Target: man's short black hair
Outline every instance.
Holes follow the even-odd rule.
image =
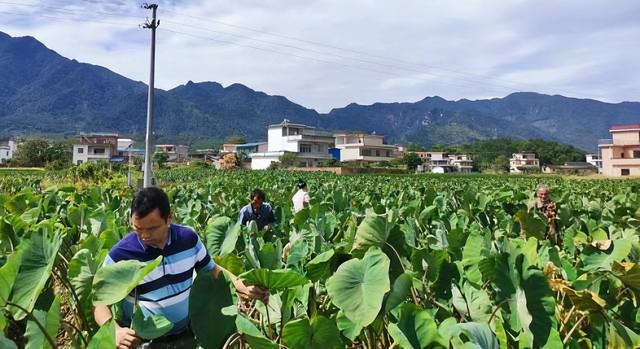
[[[165,220],[169,218],[170,212],[170,207],[168,198],[166,194],[162,189],[155,187],[147,187],[138,192],[132,203],[131,210],[131,216],[135,215],[140,218],[143,218],[156,209],[159,209],[160,216]]]
[[[266,200],[266,196],[264,192],[260,189],[258,188],[256,188],[252,191],[250,199],[253,200],[253,198],[257,198],[256,197],[261,200],[264,201]]]
[[[301,180],[299,180],[297,184],[297,186],[299,189],[303,189],[307,187],[307,185],[305,181]]]

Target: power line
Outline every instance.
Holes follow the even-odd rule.
[[[485,86],[493,86],[498,88],[493,90],[501,93],[503,89],[511,90],[515,87],[494,84],[486,81],[475,80],[465,77],[459,77],[443,76],[422,70],[404,67],[397,64],[382,63],[361,58],[356,58],[329,52],[325,52],[308,48],[265,40],[255,38],[245,35],[215,30],[208,28],[165,19],[165,23],[171,23],[191,28],[221,34],[228,35],[263,43],[303,51],[350,60],[362,63],[414,73],[430,76],[436,78],[441,78],[459,80],[473,84],[479,84]],[[229,24],[213,20],[210,21],[236,28],[253,31],[259,33],[299,41],[343,51],[354,52],[358,54],[388,60],[393,60],[389,58],[372,55],[357,51],[337,47],[320,43],[257,30],[256,29]],[[49,9],[52,11],[66,13],[76,15],[82,15],[77,11],[63,8],[48,6],[41,6],[34,4],[26,4],[4,1],[0,1],[0,4],[8,4]],[[393,76],[430,82],[434,81],[417,77],[409,77],[385,72],[368,68],[359,67],[356,69],[366,70]],[[351,67],[356,66],[331,61],[321,60],[309,57],[290,54],[291,56],[319,61]],[[140,17],[125,14],[109,12],[92,11],[93,14],[99,14],[135,18]],[[448,82],[439,81],[440,83],[465,88],[469,88],[469,86]],[[232,42],[227,42],[230,44],[253,48],[257,48],[254,46],[242,45]],[[183,16],[199,19],[202,17],[185,15]],[[177,12],[168,10],[167,12],[181,15]],[[270,52],[275,52],[275,50],[267,50]],[[102,23],[108,23],[103,20]]]
[[[161,30],[178,34],[206,40],[254,49],[286,56],[294,57],[302,59],[310,60],[333,65],[337,65],[348,68],[372,72],[380,74],[408,79],[423,81],[433,83],[433,81],[415,76],[403,76],[391,72],[374,69],[367,67],[360,66],[322,59],[314,57],[304,56],[296,54],[263,47],[237,43],[232,41],[225,40],[206,36],[201,36],[165,28]],[[455,86],[463,88],[469,88],[469,86],[445,81],[439,81],[437,83]],[[493,90],[497,92],[498,90]]]
[[[432,65],[404,60],[370,53],[352,49],[300,38],[280,34],[239,25],[231,24],[209,18],[207,18],[185,14],[167,9],[167,12],[207,22],[208,23],[216,23],[225,26],[253,32],[280,38],[297,41],[318,46],[324,47],[336,50],[349,52],[388,61],[394,61],[409,65],[426,67],[426,68],[446,71],[457,74],[464,75],[473,75],[485,79],[490,79],[498,81],[502,81],[506,83],[520,85],[524,85],[524,83],[520,82],[503,79],[493,78],[480,74],[466,72],[454,69],[445,68]]]
[[[296,50],[309,52],[344,59],[353,60],[357,62],[379,66],[389,68],[427,75],[438,78],[442,76],[421,70],[418,70],[397,65],[377,62],[375,61],[341,55],[297,46],[259,39],[244,35],[214,30],[170,20],[165,20],[165,22],[214,33],[228,35],[240,38],[282,47],[295,49]],[[490,83],[483,81],[457,77],[453,77],[453,79],[484,85],[492,85],[504,89],[513,89],[512,86],[499,85]]]

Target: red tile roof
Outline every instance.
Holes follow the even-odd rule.
[[[610,132],[616,131],[629,130],[640,130],[640,124],[626,124],[622,125],[615,125],[610,127]]]

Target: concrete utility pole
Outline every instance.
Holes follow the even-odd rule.
[[[146,22],[142,27],[146,29],[151,29],[152,34],[151,39],[150,72],[150,76],[148,94],[147,116],[146,129],[145,156],[143,187],[148,187],[152,186],[152,164],[153,142],[153,126],[152,128],[154,89],[155,48],[156,34],[156,29],[160,23],[156,18],[157,4],[145,4],[141,7],[152,10],[152,20]]]

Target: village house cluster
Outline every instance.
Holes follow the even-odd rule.
[[[221,158],[227,154],[235,153],[245,167],[258,170],[266,169],[280,162],[283,157],[287,155],[295,160],[294,166],[312,168],[338,162],[345,163],[368,164],[389,162],[402,156],[408,152],[405,146],[386,143],[382,134],[349,131],[329,132],[307,125],[291,122],[285,119],[281,123],[269,125],[267,129],[267,141],[238,144],[224,144],[221,149],[204,149],[190,150],[188,146],[177,144],[156,144],[155,151],[167,154],[167,162],[178,163],[199,159],[218,165]],[[526,152],[513,153],[509,161],[509,173],[541,172],[546,173],[597,173],[611,177],[640,176],[640,124],[615,125],[610,128],[611,138],[598,140],[598,154],[586,154],[586,162],[569,162],[562,165],[546,165],[541,163],[534,152]],[[134,140],[126,138],[120,138],[114,133],[90,133],[77,135],[73,148],[73,165],[79,165],[86,162],[103,160],[115,163],[127,163],[135,156],[144,157],[144,149],[134,147]],[[440,151],[413,151],[422,160],[416,171],[422,172],[443,173],[453,172],[468,173],[473,170],[473,158],[468,154],[450,154]],[[6,164],[15,153],[19,145],[15,140],[0,140],[0,165]]]

